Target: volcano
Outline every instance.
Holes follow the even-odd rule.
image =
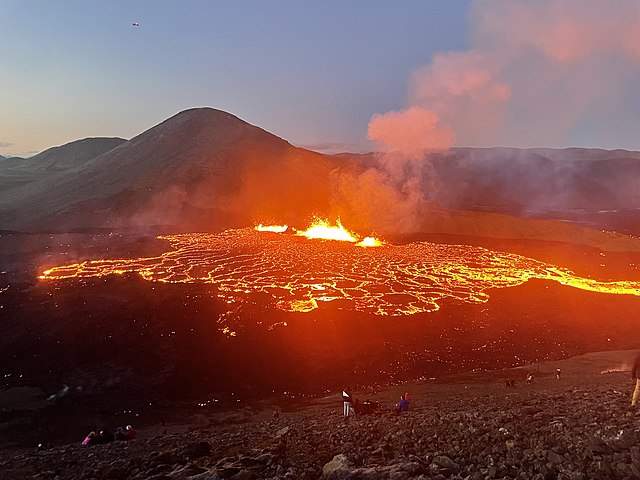
[[[65,232],[91,229],[158,228],[175,233],[240,228],[260,222],[290,224],[303,222],[315,215],[340,217],[341,198],[336,197],[337,189],[349,190],[354,179],[375,175],[380,166],[375,154],[351,154],[325,155],[300,148],[229,113],[211,108],[193,108],[179,113],[128,141],[117,138],[86,139],[48,150],[29,159],[4,159],[0,166],[0,230]],[[429,175],[416,177],[428,205],[407,231],[495,238],[518,238],[578,243],[612,250],[634,250],[640,247],[627,236],[599,232],[602,228],[636,234],[640,199],[634,180],[640,173],[640,153],[621,150],[571,149],[485,149],[457,148],[429,157]],[[365,198],[355,198],[355,208],[369,205],[369,219],[342,218],[360,229],[384,213],[388,219],[384,227],[388,234],[401,233],[394,220],[394,211],[383,198],[375,204]]]
[[[287,142],[230,114],[210,108],[199,108],[182,112],[139,135],[89,160],[62,171],[54,171],[45,177],[2,194],[0,198],[0,225],[10,228],[29,229],[36,225],[47,228],[65,229],[141,225],[173,225],[212,228],[232,222],[246,222],[253,214],[251,205],[260,205],[260,215],[287,210],[284,203],[296,214],[306,214],[305,205],[317,207],[327,196],[326,179],[332,163],[321,155],[294,147]],[[296,192],[288,180],[294,177],[305,186],[304,194]],[[46,158],[29,162],[33,169],[39,168]]]
[[[131,397],[145,407],[156,402],[189,402],[219,394],[233,402],[240,391],[244,398],[261,398],[281,392],[314,395],[343,384],[392,382],[475,368],[496,368],[588,351],[632,347],[638,314],[640,242],[632,236],[604,230],[605,224],[567,217],[575,209],[589,216],[599,202],[613,208],[636,205],[629,181],[615,192],[611,179],[635,174],[634,152],[456,149],[430,156],[428,175],[415,177],[427,201],[411,232],[384,231],[333,213],[340,205],[336,190],[349,193],[352,180],[373,179],[383,167],[376,154],[324,155],[301,148],[223,111],[206,108],[183,111],[130,140],[90,138],[49,150],[30,159],[3,159],[0,173],[0,230],[0,255],[0,307],[6,318],[0,362],[11,376],[3,377],[0,388],[34,385],[51,395],[65,385],[82,388],[72,395],[95,408],[131,409]],[[398,205],[365,196],[351,206],[368,210],[373,216],[400,217]],[[578,193],[597,180],[597,201]],[[448,188],[427,188],[435,177]],[[621,171],[609,172],[601,166],[610,162]],[[527,194],[533,202],[524,209]]]

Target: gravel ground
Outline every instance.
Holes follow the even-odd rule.
[[[214,416],[196,415],[185,424],[145,429],[135,441],[85,447],[75,444],[47,449],[13,450],[0,453],[0,479],[228,479],[240,480],[270,478],[311,479],[483,479],[498,478],[543,479],[621,479],[640,478],[640,414],[629,406],[631,383],[627,372],[600,374],[603,365],[609,365],[615,370],[625,354],[597,354],[543,366],[532,386],[519,381],[514,388],[505,388],[502,378],[522,378],[525,370],[456,378],[445,384],[404,386],[374,394],[355,393],[379,401],[386,409],[379,414],[353,417],[346,423],[341,415],[341,405],[337,394],[273,417],[271,410],[242,410]],[[404,388],[412,393],[412,410],[397,417],[387,410]],[[563,366],[563,378],[558,382],[551,374],[557,366]]]

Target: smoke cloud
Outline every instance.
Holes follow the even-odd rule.
[[[439,116],[435,112],[418,106],[414,106],[400,112],[392,112],[374,115],[369,125],[369,137],[376,142],[386,150],[399,151],[411,157],[419,156],[428,150],[437,150],[449,148],[453,142],[453,133],[451,129],[441,124]]]
[[[376,178],[379,186],[373,187],[371,173],[364,179],[353,179],[353,185],[364,185],[369,194],[378,190],[387,198],[391,187],[405,200],[409,218],[419,218],[425,205],[428,184],[437,185],[437,179],[430,175],[429,153],[449,149],[453,144],[475,146],[566,146],[578,142],[609,146],[617,144],[616,128],[628,129],[640,122],[640,113],[627,100],[634,97],[640,77],[640,3],[636,0],[617,0],[613,2],[589,0],[474,0],[470,14],[470,48],[465,51],[445,52],[434,55],[430,64],[419,68],[410,76],[406,106],[402,110],[373,115],[368,125],[368,136],[382,153],[379,157],[381,172]]]
[[[376,168],[370,168],[359,174],[341,169],[332,172],[331,183],[332,187],[330,208],[333,216],[341,218],[350,227],[361,233],[411,232],[419,222],[419,214],[423,200],[422,191],[417,177],[410,177],[406,180],[398,183],[393,181],[393,177],[386,171]]]
[[[455,138],[457,144],[484,146],[503,145],[532,146],[565,146],[581,134],[575,130],[587,121],[591,126],[592,142],[607,144],[613,139],[608,118],[614,105],[619,117],[637,118],[637,113],[624,106],[624,99],[633,96],[640,74],[640,3],[635,0],[619,0],[610,3],[599,0],[475,0],[471,13],[471,48],[467,51],[436,54],[431,63],[414,72],[409,83],[408,106],[402,111],[373,115],[369,125],[369,137],[384,151],[397,151],[413,156],[448,147]]]

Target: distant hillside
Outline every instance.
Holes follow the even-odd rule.
[[[23,160],[22,167],[37,170],[64,170],[70,168],[81,166],[85,163],[94,158],[113,149],[118,146],[126,142],[126,140],[121,138],[100,137],[96,138],[87,138],[71,142],[61,146],[50,148],[32,157]]]
[[[87,138],[80,140],[74,141],[64,145],[50,148],[34,156],[25,159],[18,157],[5,158],[0,164],[0,190],[6,193],[10,190],[41,180],[48,182],[55,173],[62,172],[81,166],[90,160],[113,149],[127,140],[119,138]]]
[[[442,188],[434,192],[434,197],[441,205],[451,208],[488,210],[519,214],[563,214],[579,211],[598,212],[604,210],[629,209],[640,209],[640,152],[621,150],[586,149],[580,148],[554,149],[473,148],[456,148],[445,154],[433,156],[432,162]]]
[[[223,111],[207,108],[185,110],[127,141],[120,139],[87,139],[50,149],[29,159],[8,159],[0,163],[0,229],[34,231],[161,226],[177,231],[209,230],[262,222],[285,222],[299,225],[314,215],[338,216],[359,231],[374,230],[381,234],[415,231],[506,238],[520,238],[576,242],[619,250],[635,247],[628,237],[599,232],[603,228],[632,232],[640,223],[640,153],[621,150],[569,149],[455,148],[423,160],[423,176],[408,192],[405,186],[395,187],[381,171],[376,154],[325,155],[293,146],[284,140]],[[415,190],[427,196],[428,206],[415,201]],[[574,221],[597,228],[576,226]]]
[[[0,224],[22,229],[41,228],[75,228],[142,225],[190,225],[201,229],[248,222],[286,212],[293,216],[310,215],[328,199],[330,159],[321,155],[294,147],[285,141],[228,113],[209,108],[200,108],[182,112],[109,151],[70,169],[53,173],[44,178],[0,195]],[[292,177],[301,183],[293,184]]]

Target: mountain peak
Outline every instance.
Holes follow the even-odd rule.
[[[189,128],[193,128],[199,125],[212,127],[235,126],[236,128],[242,126],[262,130],[251,124],[228,112],[210,107],[197,107],[184,110],[179,112],[159,124],[162,125],[166,124],[177,125],[188,124]]]
[[[232,114],[223,110],[218,109],[211,107],[195,107],[193,108],[186,109],[177,113],[172,117],[169,118],[185,117],[215,119],[221,119],[236,120],[247,124],[247,122]]]
[[[129,143],[135,145],[146,143],[151,139],[155,142],[159,139],[164,148],[177,149],[182,150],[189,145],[194,146],[210,145],[219,148],[234,144],[240,141],[254,143],[276,145],[280,147],[290,147],[289,143],[279,137],[251,124],[232,114],[221,110],[209,107],[200,107],[183,110],[133,138]]]

